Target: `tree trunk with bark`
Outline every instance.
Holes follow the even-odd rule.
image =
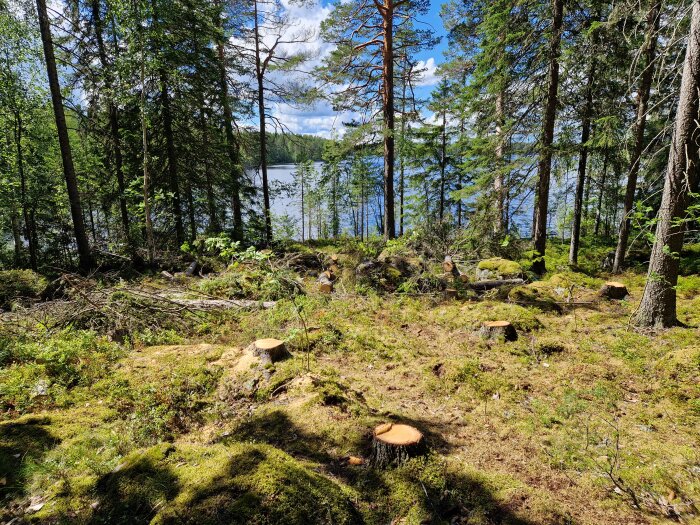
[[[30,266],[32,270],[36,271],[38,266],[37,257],[37,249],[36,240],[32,232],[32,228],[30,214],[27,202],[27,183],[24,168],[24,158],[22,145],[23,129],[23,123],[20,111],[15,111],[15,141],[17,156],[17,165],[20,182],[20,199],[24,224],[25,237],[28,244],[30,259]]]
[[[633,209],[640,162],[644,147],[644,137],[648,107],[654,72],[654,62],[655,58],[660,15],[660,2],[654,2],[647,16],[647,33],[643,51],[645,63],[645,68],[642,74],[637,99],[636,117],[634,129],[634,143],[625,194],[623,212],[613,266],[612,273],[618,273],[624,264],[631,225],[630,215]]]
[[[219,74],[219,87],[224,119],[224,125],[227,149],[230,165],[232,189],[233,233],[234,240],[243,241],[242,207],[240,194],[241,190],[242,173],[239,143],[236,139],[233,130],[233,117],[229,97],[223,34],[223,20],[220,13],[219,18],[219,29],[221,33],[217,39],[217,47]]]
[[[93,266],[93,261],[85,228],[82,208],[77,179],[75,171],[60,87],[56,65],[49,19],[45,0],[36,0],[40,30],[50,90],[65,178],[79,260],[80,267],[84,272]]]
[[[383,45],[382,56],[383,61],[382,68],[382,103],[384,130],[383,129],[384,161],[384,236],[387,240],[395,238],[394,193],[395,136],[394,79],[393,21],[394,13],[394,0],[385,0],[379,8],[382,18]]]
[[[114,171],[117,181],[119,196],[119,205],[121,222],[127,244],[133,248],[130,232],[130,224],[127,206],[125,181],[123,171],[123,160],[120,140],[119,121],[118,109],[114,101],[113,86],[111,68],[107,56],[103,35],[103,23],[100,10],[99,0],[92,0],[91,5],[93,22],[97,44],[99,61],[103,72],[104,85],[108,100],[108,108],[111,144],[114,161]],[[108,171],[113,171],[108,160],[106,164]]]
[[[700,79],[700,0],[694,0],[691,21],[690,31],[683,70],[679,101],[660,208],[646,285],[640,306],[634,317],[635,325],[650,327],[669,327],[677,324],[676,309],[676,289],[683,238],[686,227],[686,213],[692,197],[691,193],[697,192],[700,131],[698,124]]]
[[[168,180],[169,187],[171,194],[171,206],[175,224],[176,240],[178,247],[184,242],[185,238],[178,174],[177,157],[175,145],[172,121],[172,112],[171,108],[167,73],[162,68],[160,72],[161,99],[161,103],[163,122],[163,130],[166,141],[166,148]]]
[[[497,141],[495,150],[496,160],[496,173],[493,186],[496,197],[496,210],[497,216],[494,229],[496,234],[500,235],[505,233],[505,221],[504,204],[505,200],[504,187],[504,175],[503,171],[505,151],[505,139],[503,135],[503,128],[505,116],[505,91],[500,89],[497,95],[495,104],[496,110],[495,121],[496,119],[496,139]]]
[[[582,118],[581,149],[578,160],[577,181],[575,193],[574,211],[569,256],[569,265],[576,265],[578,261],[578,254],[580,241],[584,191],[586,183],[586,174],[588,154],[588,142],[590,137],[591,123],[591,117],[593,109],[593,90],[595,79],[595,58],[591,58],[588,71],[587,80],[585,102]]]
[[[259,144],[260,165],[262,178],[265,231],[265,240],[268,245],[272,242],[272,233],[271,210],[268,179],[267,152],[266,121],[264,90],[264,71],[261,59],[260,40],[260,33],[258,17],[258,7],[257,0],[254,0],[254,29],[256,61],[257,96],[259,119],[259,131],[260,135]]]
[[[548,83],[548,89],[545,107],[540,148],[540,157],[538,165],[538,183],[536,195],[533,230],[534,249],[537,253],[531,269],[538,274],[543,274],[546,270],[544,258],[546,248],[548,204],[551,171],[552,151],[558,95],[559,73],[559,60],[563,19],[563,0],[552,0],[552,23],[550,41]]]

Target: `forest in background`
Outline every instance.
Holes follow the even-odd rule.
[[[228,232],[233,239],[259,245],[273,242],[268,164],[324,159],[324,173],[289,190],[299,199],[302,185],[319,194],[314,220],[327,237],[381,235],[390,238],[420,226],[444,223],[463,230],[471,238],[497,246],[506,238],[535,238],[535,251],[542,253],[547,235],[571,239],[574,264],[581,235],[616,243],[615,271],[621,269],[628,249],[650,245],[680,88],[680,73],[688,32],[688,2],[589,2],[579,5],[518,0],[493,2],[451,1],[441,7],[450,47],[438,72],[440,80],[428,98],[415,95],[423,73],[413,55],[436,44],[436,37],[419,23],[429,4],[415,1],[388,2],[386,8],[362,1],[336,5],[317,35],[301,28],[282,2],[125,2],[101,0],[40,5],[45,25],[32,2],[5,1],[2,7],[2,194],[3,265],[37,268],[41,262],[68,268],[89,256],[89,244],[103,251],[149,259],[154,251],[178,250],[183,242],[205,234]],[[273,110],[279,103],[301,109],[325,102],[352,115],[332,140],[292,135]],[[66,146],[60,146],[46,71],[47,49],[64,113]],[[319,40],[333,44],[330,52],[317,57],[305,45]]]
[[[439,32],[427,22],[438,7],[423,0],[241,0],[0,0],[0,524],[156,524],[561,525],[696,523],[700,498],[700,266],[698,168],[700,157],[700,0],[448,0],[441,6],[447,49],[436,70],[418,57],[438,44]],[[328,137],[303,134],[303,117],[332,124]],[[324,17],[317,32],[295,17],[311,11]]]

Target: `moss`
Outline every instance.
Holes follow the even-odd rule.
[[[180,524],[281,524],[346,524],[361,523],[360,517],[350,501],[351,492],[336,482],[314,471],[311,465],[307,465],[268,445],[254,445],[237,443],[227,446],[219,445],[211,447],[180,446],[165,460],[160,462],[160,469],[177,466],[177,481],[181,491],[153,520],[153,525]]]
[[[534,307],[544,312],[550,312],[561,313],[562,309],[555,298],[530,285],[516,286],[508,292],[508,300],[517,304]]]
[[[480,270],[487,270],[504,277],[518,275],[522,273],[522,269],[519,263],[505,259],[496,257],[498,258],[492,258],[480,261],[476,267]]]
[[[0,309],[4,309],[11,308],[14,302],[29,299],[36,299],[47,286],[47,282],[45,278],[30,270],[6,270],[0,272]]]

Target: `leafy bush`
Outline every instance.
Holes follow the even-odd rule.
[[[37,298],[42,291],[46,288],[47,284],[46,280],[41,276],[30,270],[10,270],[6,271],[0,271],[0,308],[11,308],[14,302],[21,299],[30,299]]]
[[[241,298],[257,300],[276,300],[289,297],[299,289],[294,276],[286,272],[274,271],[261,265],[245,264],[234,263],[226,272],[220,275],[202,280],[199,284],[199,289],[203,292],[214,296],[228,299]]]

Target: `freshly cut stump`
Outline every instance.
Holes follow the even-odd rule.
[[[624,299],[628,295],[628,291],[624,283],[612,281],[604,284],[600,291],[600,296],[612,299]]]
[[[376,427],[373,432],[372,451],[369,459],[369,463],[376,468],[385,468],[391,465],[400,465],[406,462],[410,458],[425,454],[425,448],[422,433],[417,429],[409,425],[401,424],[384,423]]]
[[[454,277],[459,277],[459,271],[451,256],[447,255],[444,260],[442,264],[443,270],[446,274],[450,274]]]
[[[507,321],[493,321],[489,322],[485,322],[482,326],[480,332],[482,336],[487,339],[495,339],[502,337],[507,341],[515,341],[518,337],[515,329],[511,323]]]
[[[323,293],[329,294],[333,292],[333,283],[331,279],[328,274],[329,272],[323,272],[318,279],[319,286],[319,290]]]
[[[246,348],[246,352],[249,352],[259,358],[261,362],[265,362],[272,363],[280,361],[290,356],[288,351],[284,342],[280,340],[271,338],[257,340]]]

